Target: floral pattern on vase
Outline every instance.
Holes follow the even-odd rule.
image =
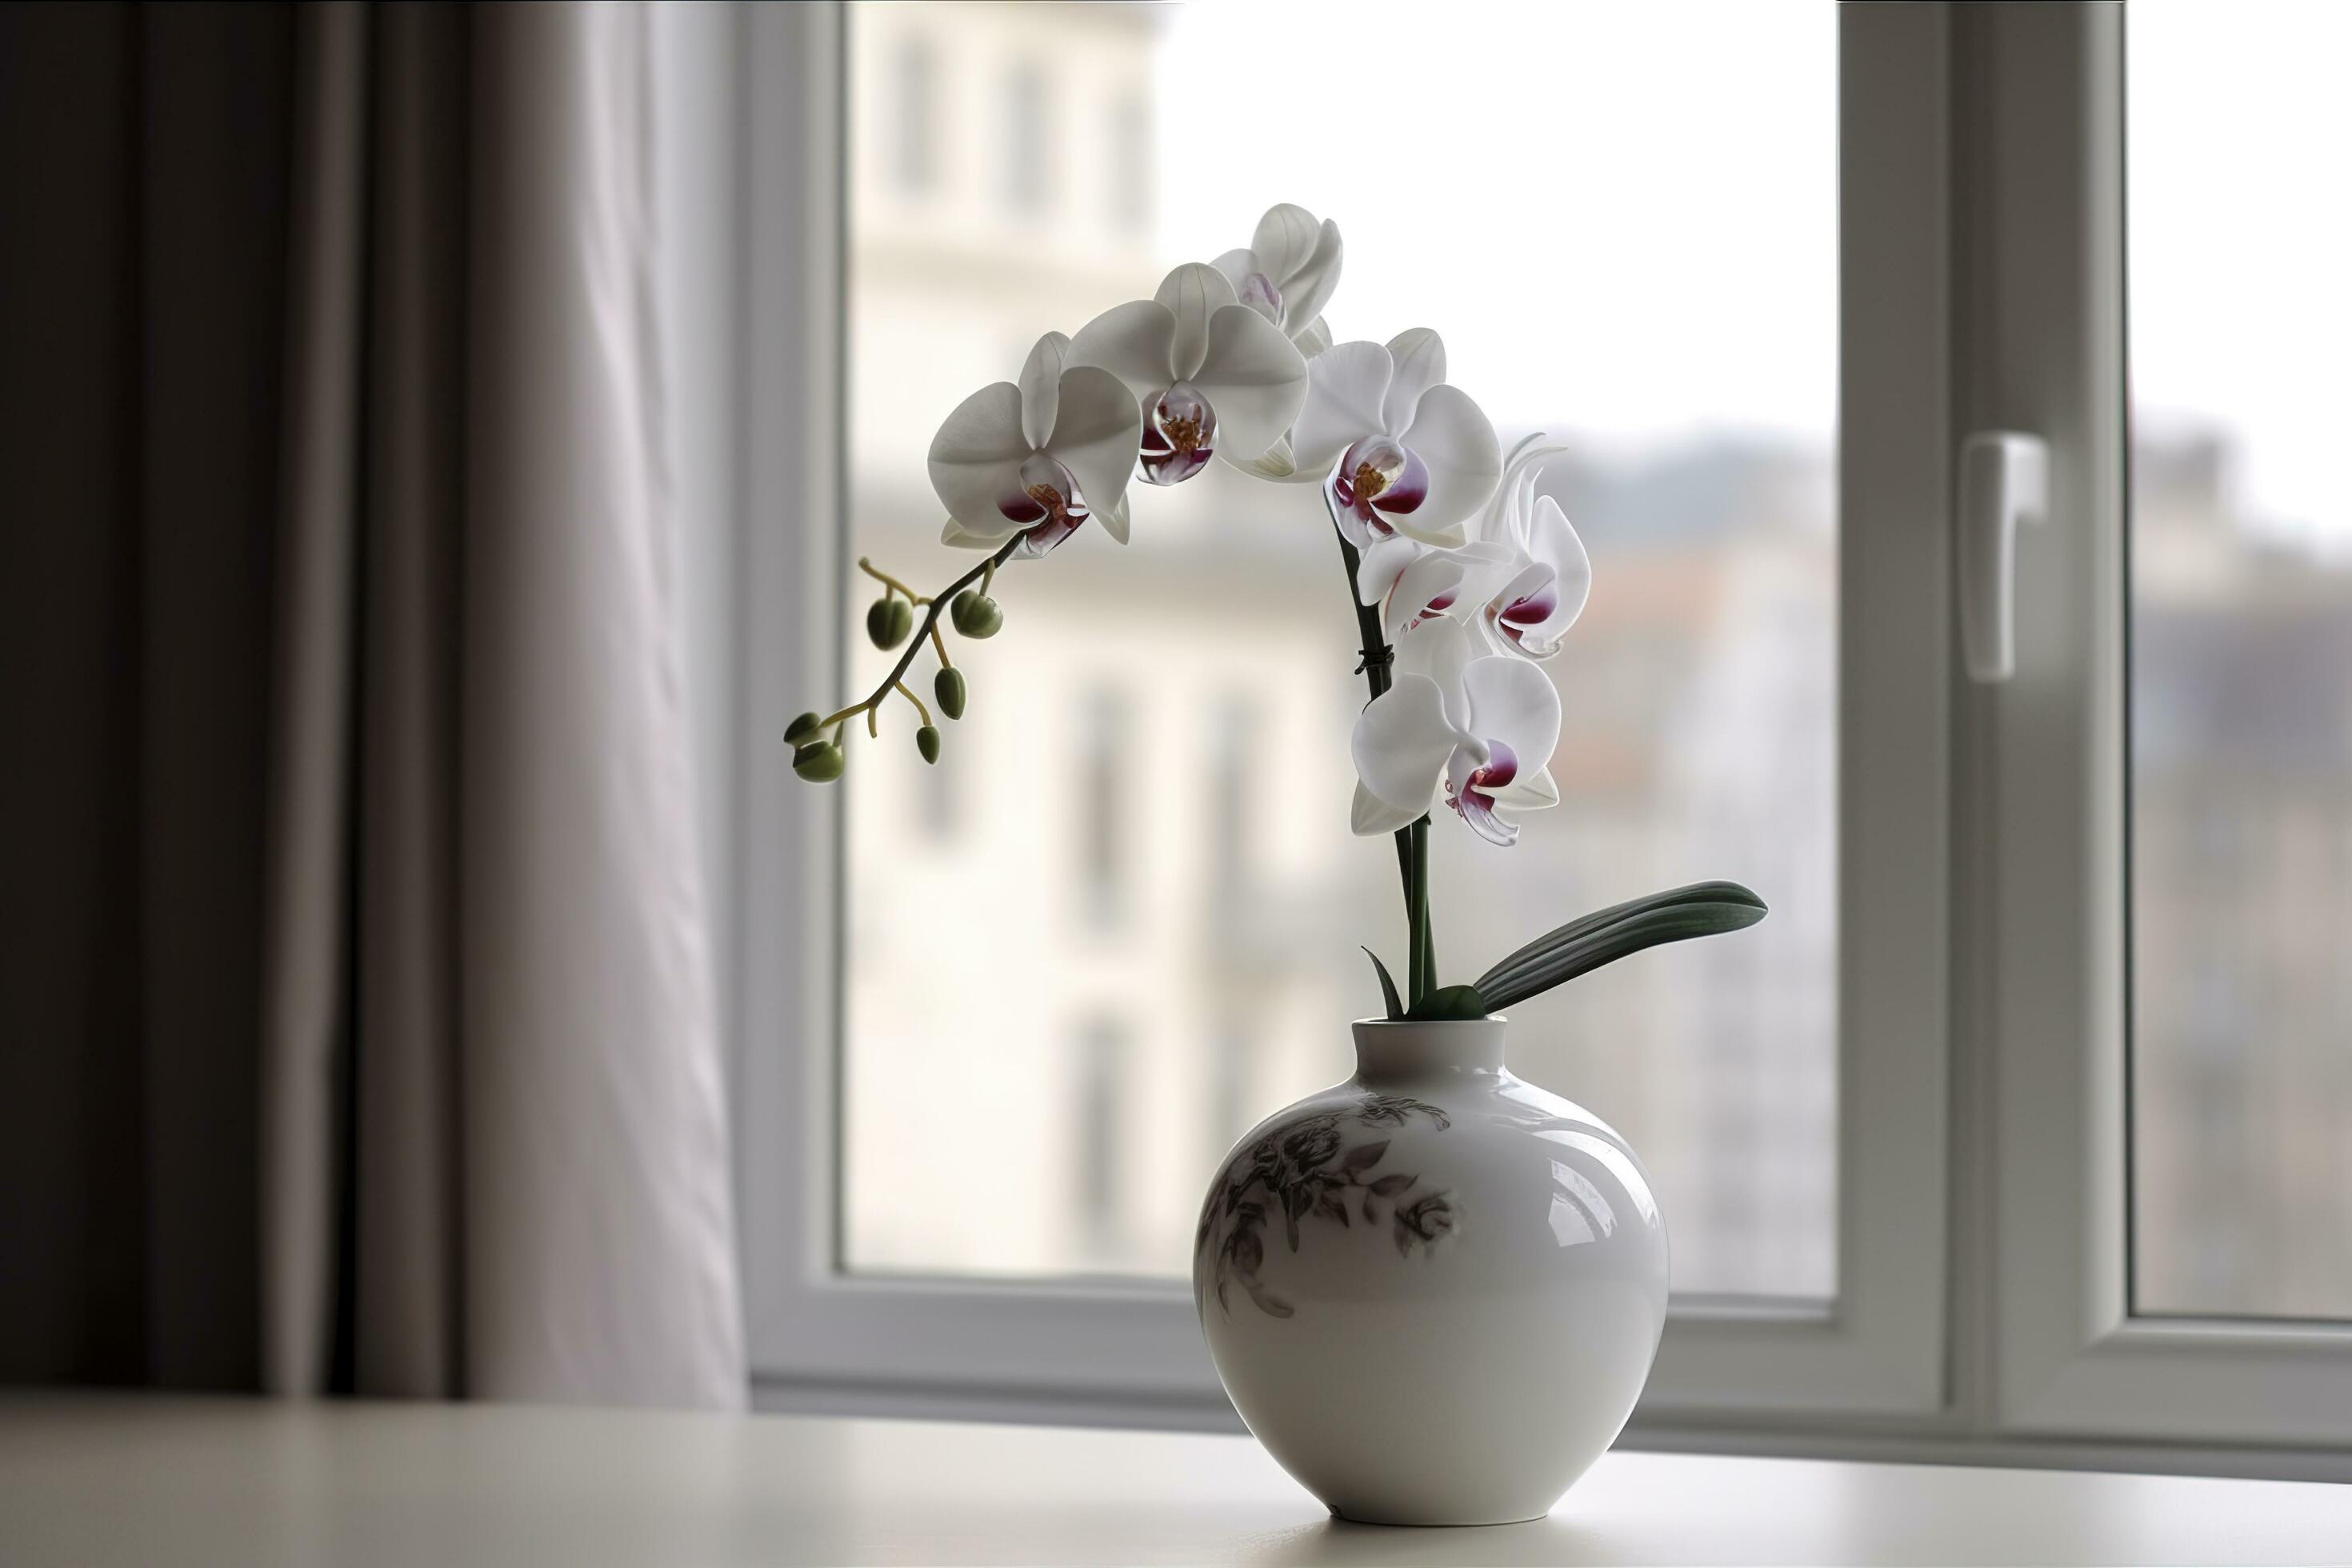
[[[1205,1202],[1196,1238],[1196,1258],[1215,1246],[1214,1268],[1204,1288],[1230,1317],[1229,1288],[1238,1285],[1263,1313],[1281,1319],[1294,1316],[1295,1307],[1260,1280],[1267,1226],[1279,1214],[1287,1248],[1300,1250],[1302,1220],[1379,1226],[1384,1205],[1390,1235],[1400,1257],[1431,1249],[1458,1232],[1462,1216],[1455,1198],[1448,1190],[1414,1191],[1417,1174],[1395,1172],[1374,1173],[1391,1146],[1388,1138],[1349,1141],[1351,1128],[1402,1128],[1415,1115],[1426,1117],[1439,1131],[1451,1127],[1450,1117],[1437,1106],[1407,1096],[1364,1094],[1349,1108],[1312,1112],[1275,1127],[1229,1158]]]

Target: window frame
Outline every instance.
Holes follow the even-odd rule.
[[[2128,484],[2123,7],[1985,7],[1958,20],[1978,101],[1964,107],[1975,249],[1960,309],[1975,353],[1964,369],[1963,428],[2014,428],[2043,434],[2051,448],[2051,523],[2024,531],[2016,552],[2017,677],[1971,695],[1965,716],[1977,786],[1967,806],[1987,847],[1979,888],[1986,941],[1975,983],[1987,1002],[1977,1050],[1990,1065],[1991,1114],[1983,1144],[1992,1196],[1996,1419],[2016,1432],[2339,1447],[2352,1442],[2352,1324],[2132,1314],[2129,1295]]]
[[[1629,1444],[2352,1479],[2352,1330],[2128,1319],[2124,1287],[2122,382],[2087,370],[2121,362],[2120,7],[1841,7],[1839,1281],[1833,1305],[1678,1299]],[[1236,1429],[1181,1284],[845,1277],[838,1269],[841,795],[795,786],[776,717],[844,679],[845,17],[833,2],[739,11],[740,525],[734,549],[737,747],[726,816],[732,873],[721,941],[734,1069],[739,1198],[754,1400],[762,1407]],[[2002,421],[2051,436],[2055,510],[2095,525],[2038,530],[2020,542],[2019,678],[2001,689],[1969,686],[1954,647],[1951,458],[1961,434]]]

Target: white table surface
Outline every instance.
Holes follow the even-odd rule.
[[[1481,1530],[1400,1530],[1335,1523],[1248,1439],[1224,1436],[773,1416],[732,1416],[499,1406],[319,1404],[15,1395],[0,1400],[0,1565],[109,1564],[646,1564],[1075,1563],[2342,1563],[2352,1559],[2352,1489],[2319,1484],[1628,1453],[1607,1455],[1545,1521]]]

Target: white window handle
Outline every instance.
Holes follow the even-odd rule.
[[[1961,446],[1958,467],[1958,591],[1963,647],[1969,676],[1980,683],[2007,681],[2014,670],[2015,534],[2018,522],[2041,523],[2048,512],[2048,458],[2046,443],[2039,436],[1999,430],[1970,433]]]

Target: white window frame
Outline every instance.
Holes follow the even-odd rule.
[[[1841,11],[1839,1299],[1828,1307],[1678,1299],[1629,1443],[2352,1478],[2352,1338],[2336,1330],[2129,1320],[2123,1293],[2122,429],[2120,364],[2120,8],[1916,5]],[[808,4],[739,13],[740,527],[732,542],[735,747],[722,834],[730,877],[719,944],[733,1061],[747,1316],[758,1403],[790,1408],[1235,1428],[1181,1286],[846,1277],[838,1260],[840,792],[798,787],[778,737],[782,717],[844,680],[844,24],[837,5]],[[2051,437],[2054,515],[2086,521],[2031,532],[2020,546],[2019,677],[2003,689],[1969,688],[1952,648],[1951,454],[1962,431],[2005,422]]]
[[[1991,1173],[1997,1420],[2021,1433],[2330,1447],[2352,1445],[2352,1326],[2132,1315],[2129,1307],[2126,463],[2123,6],[1986,7],[1963,20],[1979,85],[1999,82],[1999,101],[1974,104],[1965,160],[1979,193],[1999,191],[2001,211],[1971,215],[1984,242],[1968,269],[1965,426],[2042,433],[2051,445],[2051,521],[2018,542],[2017,676],[1968,705],[1969,748],[1984,761],[1967,806],[1990,850],[1978,888],[1988,937],[1976,984],[1988,1001],[1978,1047],[1992,1068],[1985,1165]]]

